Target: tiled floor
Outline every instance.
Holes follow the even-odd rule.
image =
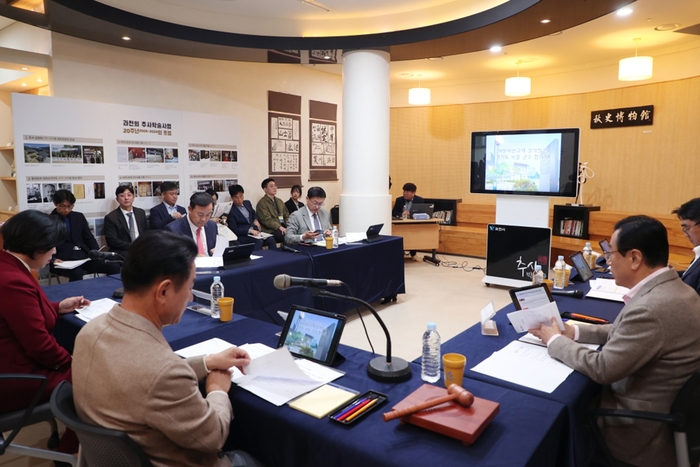
[[[504,306],[510,301],[506,288],[486,287],[480,280],[485,276],[482,269],[468,270],[476,266],[483,268],[485,261],[477,259],[439,255],[441,260],[452,261],[453,267],[437,267],[423,261],[420,252],[417,257],[422,260],[417,261],[406,258],[405,264],[406,294],[398,295],[398,302],[375,306],[388,328],[392,338],[392,355],[411,361],[421,354],[421,338],[428,322],[435,321],[443,342],[479,321],[479,312],[489,301],[493,301],[496,310]],[[356,313],[348,314],[348,320],[341,342],[347,345],[370,350],[360,321]],[[377,352],[383,355],[387,346],[384,335],[375,319],[366,310],[362,310],[370,337]],[[29,444],[34,440],[36,446],[45,446],[49,433],[48,424],[41,424],[25,430],[18,438],[19,444]],[[53,467],[53,462],[27,458],[18,459],[7,454],[0,457],[0,467]]]

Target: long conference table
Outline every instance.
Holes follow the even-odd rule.
[[[336,368],[346,373],[337,383],[361,392],[371,389],[388,394],[389,402],[354,426],[342,426],[326,418],[319,420],[285,406],[277,407],[235,386],[229,392],[235,415],[227,448],[245,449],[269,466],[322,465],[354,466],[363,464],[382,466],[423,465],[430,462],[440,465],[511,466],[583,466],[589,464],[593,450],[592,441],[584,428],[582,416],[600,388],[588,378],[575,372],[550,395],[473,372],[471,368],[519,336],[508,323],[506,316],[511,307],[506,307],[495,315],[500,337],[482,336],[478,324],[442,344],[442,353],[457,352],[467,356],[468,364],[463,385],[477,396],[498,402],[501,406],[499,414],[473,445],[467,447],[456,440],[409,425],[402,425],[397,422],[384,423],[380,415],[421,385],[419,361],[411,362],[413,373],[409,381],[401,383],[381,383],[371,380],[366,373],[366,365],[373,355],[368,352],[341,344],[339,351],[347,359]],[[231,323],[223,323],[187,310],[179,323],[165,328],[164,334],[174,351],[216,336],[237,345],[258,342],[276,348],[280,326],[236,315]],[[79,293],[93,300],[109,295],[121,282],[113,276],[45,288],[52,300]],[[614,320],[622,304],[592,299],[577,300],[565,297],[555,297],[561,311],[577,311]],[[84,323],[70,314],[59,321],[55,334],[60,343],[71,351],[75,336]],[[572,287],[587,289],[587,284]]]

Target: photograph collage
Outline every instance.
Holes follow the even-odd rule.
[[[104,164],[104,146],[37,143],[24,143],[24,161],[28,164]]]

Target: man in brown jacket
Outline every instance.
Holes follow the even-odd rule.
[[[531,331],[546,343],[550,355],[604,386],[600,401],[600,408],[636,410],[667,413],[682,386],[700,367],[700,298],[694,290],[682,282],[677,272],[668,267],[668,242],[666,229],[659,221],[646,216],[632,216],[616,223],[611,240],[611,251],[605,255],[617,285],[631,289],[624,297],[625,305],[613,324],[603,325],[575,326],[566,325],[562,336],[556,324],[546,325]],[[651,467],[676,465],[672,434],[663,423],[620,418],[608,418],[600,422],[606,442],[615,457],[634,466]],[[604,345],[600,351],[590,350],[575,341]]]
[[[163,326],[178,323],[190,299],[195,277],[194,259],[198,249],[191,239],[170,232],[148,231],[134,241],[121,271],[125,294],[121,306],[117,305],[108,313],[92,320],[80,332],[76,339],[73,363],[73,378],[75,405],[79,416],[88,422],[125,432],[140,445],[155,466],[231,466],[229,456],[239,465],[252,465],[239,461],[238,453],[218,454],[228,437],[232,411],[228,393],[231,383],[230,367],[248,365],[249,357],[246,352],[235,347],[220,353],[183,360],[173,352],[162,334]],[[199,391],[198,382],[205,379],[206,399]]]

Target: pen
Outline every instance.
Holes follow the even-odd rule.
[[[351,415],[345,421],[349,423],[350,422],[355,418],[367,411],[376,403],[377,403],[378,399],[376,398],[370,402],[362,407]]]
[[[364,401],[353,408],[345,414],[338,418],[337,420],[342,422],[343,421],[348,417],[355,413],[355,412],[359,410],[370,402],[372,399],[368,398],[364,400]]]
[[[595,324],[607,324],[610,322],[606,319],[570,312],[562,312],[562,317],[581,321],[585,322],[589,322]]]
[[[337,415],[333,418],[337,420],[338,420],[360,404],[365,401],[369,399],[367,398],[362,398],[357,400],[344,409]]]

